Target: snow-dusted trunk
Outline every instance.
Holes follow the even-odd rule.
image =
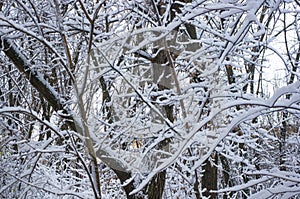
[[[162,91],[167,90],[172,88],[172,83],[174,80],[171,75],[171,60],[167,60],[168,54],[166,47],[164,50],[159,49],[160,51],[152,62],[153,82],[155,85],[157,83],[158,91]],[[144,191],[149,199],[157,199],[162,198],[164,190],[166,177],[166,171],[164,170],[155,175],[152,179],[146,187],[145,185]],[[161,108],[165,118],[167,118],[170,122],[174,122],[174,112],[173,114],[174,109],[173,105],[165,105],[161,107]],[[170,140],[170,138],[167,138],[157,145],[159,150],[168,151]],[[161,120],[158,116],[157,120]],[[162,123],[165,121],[161,121]]]

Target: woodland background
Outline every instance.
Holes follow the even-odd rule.
[[[298,198],[300,194],[300,138],[299,134],[300,98],[299,64],[300,52],[300,3],[296,0],[96,0],[1,0],[0,6],[0,198],[147,198],[151,199],[168,198]]]

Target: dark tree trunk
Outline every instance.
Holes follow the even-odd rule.
[[[204,196],[209,197],[212,199],[216,199],[218,194],[209,192],[212,190],[217,190],[217,167],[212,164],[209,159],[207,159],[202,167],[202,168],[204,171],[202,178],[202,188],[206,188],[206,190],[203,194]],[[217,154],[212,154],[211,157],[213,163],[217,164]]]
[[[147,194],[148,198],[151,199],[158,199],[162,198],[162,196],[164,189],[165,183],[166,171],[163,171],[155,175],[151,181],[151,182],[148,187]]]

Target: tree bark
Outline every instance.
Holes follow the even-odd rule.
[[[213,190],[217,190],[217,167],[213,166],[209,159],[207,159],[202,167],[202,171],[203,169],[204,171],[202,178],[202,187],[205,188],[206,188],[206,190],[203,194],[204,196],[209,197],[212,199],[217,199],[217,193],[212,193],[209,191]],[[215,152],[211,157],[214,164],[217,164],[217,155]]]

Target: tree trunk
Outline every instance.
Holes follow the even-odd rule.
[[[209,192],[212,190],[217,190],[217,167],[213,165],[212,164],[209,159],[207,159],[202,167],[202,168],[204,171],[202,178],[202,188],[206,188],[206,190],[203,194],[204,196],[209,197],[212,199],[216,199],[218,194]],[[217,154],[215,153],[211,155],[212,160],[214,164],[217,164]]]
[[[162,171],[154,176],[149,185],[147,188],[147,195],[149,199],[158,199],[162,198],[163,193],[165,184],[166,171]]]

